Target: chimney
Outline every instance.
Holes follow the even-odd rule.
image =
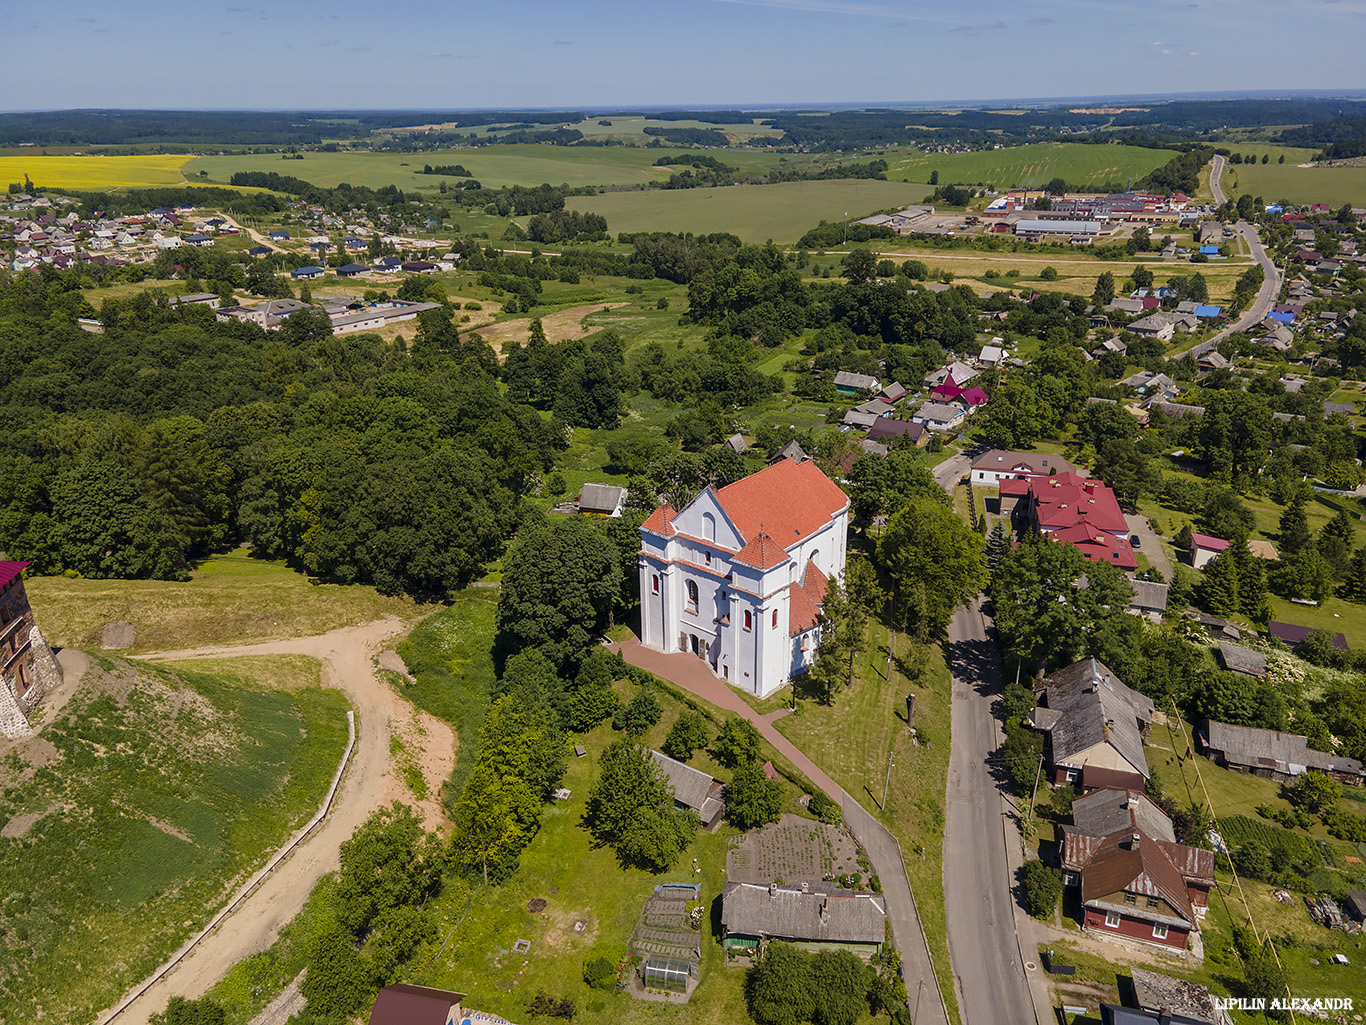
[[[828,924],[829,916],[829,897],[827,894],[822,901],[820,907],[820,921],[822,925]]]
[[[1140,845],[1141,834],[1136,831],[1131,834],[1131,850],[1138,850]]]
[[[801,892],[804,894],[809,893],[809,883],[804,880],[801,884]]]
[[[777,886],[776,882],[772,882],[774,883],[770,883],[769,889],[769,893],[770,897],[776,899],[777,893]]]

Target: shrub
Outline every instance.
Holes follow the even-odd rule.
[[[583,969],[583,979],[590,987],[605,990],[615,988],[617,980],[617,971],[615,965],[609,958],[598,956],[586,960]]]
[[[818,791],[811,796],[808,807],[810,812],[822,822],[829,824],[839,824],[842,820],[842,811],[841,806],[822,791]]]
[[[1021,877],[1026,907],[1033,917],[1045,919],[1053,915],[1062,893],[1063,886],[1060,874],[1040,861],[1034,860],[1026,863],[1022,868]]]
[[[664,753],[680,761],[687,761],[695,751],[708,743],[709,735],[705,718],[698,712],[690,710],[682,713],[672,726],[662,746]]]

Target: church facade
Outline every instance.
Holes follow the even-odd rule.
[[[808,669],[814,661],[820,634],[820,612],[828,579],[843,574],[847,555],[848,497],[811,462],[782,458],[763,470],[721,489],[706,488],[679,511],[661,504],[642,525],[640,560],[642,644],[658,651],[690,653],[705,661],[715,675],[755,696],[766,697]]]

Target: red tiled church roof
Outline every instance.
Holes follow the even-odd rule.
[[[18,561],[0,561],[0,587],[2,587],[20,575],[30,564]]]
[[[812,596],[802,585],[795,583],[790,586],[789,605],[789,636],[795,636],[815,626],[820,619],[820,611]]]
[[[735,557],[735,561],[763,570],[771,569],[786,562],[788,557],[784,548],[773,540],[762,527],[759,532]]]
[[[747,541],[755,538],[761,528],[785,550],[828,524],[833,516],[848,505],[848,497],[812,462],[799,463],[785,459],[715,492],[717,500],[728,517]]]
[[[676,532],[673,526],[673,520],[676,514],[674,510],[668,503],[664,503],[654,510],[642,525],[642,529],[665,536],[671,536]]]
[[[823,604],[828,582],[828,578],[816,565],[814,561],[808,561],[806,571],[802,582],[802,587],[816,604]]]

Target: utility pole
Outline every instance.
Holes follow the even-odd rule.
[[[920,1003],[921,996],[923,992],[924,984],[923,975],[919,982],[916,1001],[915,1010],[912,1016],[912,1025],[914,1024],[918,1017],[918,1010]]]
[[[844,214],[844,244],[847,244],[847,224],[848,214],[847,210]]]

